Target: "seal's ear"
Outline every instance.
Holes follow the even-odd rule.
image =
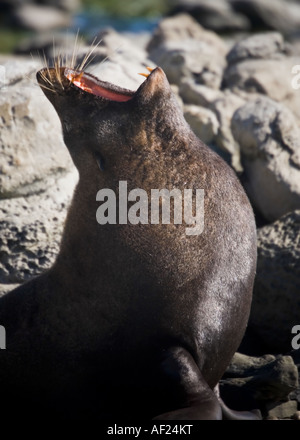
[[[96,161],[100,170],[100,171],[104,171],[105,160],[104,159],[100,153],[98,152],[96,152],[94,153]]]

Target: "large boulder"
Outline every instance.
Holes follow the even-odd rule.
[[[273,221],[285,214],[296,209],[300,209],[300,135],[297,121],[291,112],[284,106],[266,97],[261,96],[236,110],[233,116],[231,125],[234,138],[239,144],[242,156],[242,163],[244,170],[244,184],[247,192],[254,206],[267,221]]]
[[[73,166],[70,156],[63,142],[61,126],[59,119],[54,109],[49,103],[35,81],[35,73],[41,66],[38,62],[16,58],[13,58],[2,63],[5,74],[5,88],[0,95],[0,150],[1,154],[0,165],[0,199],[12,197],[24,196],[46,190],[49,186],[51,178],[55,175],[62,175],[69,171]]]
[[[294,1],[270,0],[229,0],[230,3],[235,11],[246,16],[251,23],[253,29],[262,29],[277,30],[287,35],[291,34],[299,29],[300,19],[300,7],[298,3]]]
[[[228,66],[225,71],[222,84],[224,88],[229,88],[236,92],[240,90],[245,90],[248,94],[257,93],[265,95],[276,101],[286,105],[299,119],[300,115],[300,95],[296,92],[292,86],[293,74],[293,67],[299,64],[299,57],[292,54],[287,44],[285,43],[281,34],[274,32],[266,32],[268,33],[256,34],[248,37],[234,45],[227,55]]]
[[[49,189],[41,194],[2,200],[0,202],[0,295],[18,284],[22,283],[39,274],[52,266],[58,253],[64,222],[77,178],[77,172],[74,167],[73,171],[63,177],[53,176]]]
[[[190,79],[184,79],[181,83],[179,91],[182,98],[185,103],[194,107],[197,106],[200,110],[197,112],[199,116],[203,114],[203,118],[196,127],[197,121],[195,117],[191,119],[189,114],[185,115],[187,120],[200,138],[209,145],[217,147],[220,153],[233,167],[237,172],[241,171],[240,156],[240,152],[239,147],[232,135],[231,128],[231,120],[234,113],[238,108],[245,104],[246,100],[235,94],[230,90],[218,90],[196,83]],[[202,124],[206,125],[205,120],[207,120],[203,108],[207,111],[212,112],[218,123],[209,125],[214,128],[209,130],[209,137],[206,129],[203,133]]]
[[[184,12],[188,13],[192,16],[204,27],[218,32],[222,32],[248,30],[250,27],[250,23],[246,16],[235,12],[227,1],[221,0],[214,0],[213,2],[210,0],[177,0],[172,2],[171,14],[175,14]]]
[[[299,312],[300,308],[300,209],[284,216],[272,224],[258,229],[258,253],[257,272],[254,287],[252,306],[249,324],[256,337],[267,349],[277,353],[286,352],[292,349],[291,343],[294,336],[291,331],[293,327],[300,324]]]
[[[298,375],[298,370],[291,356],[273,355],[269,354],[258,357],[253,357],[237,352],[234,356],[224,375],[220,383],[220,388],[221,396],[230,407],[237,410],[260,409],[264,418],[274,417],[279,418],[290,418],[297,412],[297,400],[293,394],[299,386]]]
[[[2,0],[0,7],[4,9],[6,13],[6,23],[8,23],[19,28],[37,32],[43,32],[50,30],[68,27],[72,26],[73,19],[72,15],[80,8],[81,0]]]
[[[203,28],[190,16],[186,14],[180,14],[173,17],[162,20],[155,31],[147,47],[150,59],[163,68],[167,75],[170,82],[175,84],[180,85],[183,79],[190,78],[199,84],[203,84],[212,88],[218,89],[221,83],[224,69],[226,64],[225,57],[227,50],[226,44],[214,33]]]

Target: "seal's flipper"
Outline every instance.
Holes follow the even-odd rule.
[[[214,390],[220,404],[222,411],[223,419],[228,420],[262,420],[262,416],[260,410],[256,409],[254,409],[250,411],[238,411],[230,409],[224,402],[221,398],[220,395],[219,389],[219,385],[217,385]]]
[[[164,381],[168,389],[164,392],[170,392],[175,398],[176,404],[180,407],[162,414],[155,417],[154,420],[218,420],[222,419],[222,414],[221,407],[216,396],[204,379],[200,371],[193,358],[188,351],[180,347],[175,347],[164,352],[164,357],[161,364],[162,372],[164,375]],[[175,397],[180,395],[180,401]]]

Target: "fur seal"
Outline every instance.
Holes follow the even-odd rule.
[[[6,328],[6,350],[0,350],[0,389],[6,412],[21,415],[34,413],[35,417],[82,421],[128,418],[136,420],[165,419],[222,419],[222,404],[214,390],[240,343],[248,321],[256,263],[256,229],[252,208],[235,174],[223,160],[196,137],[185,120],[162,69],[158,67],[152,71],[135,93],[99,80],[88,73],[58,66],[38,71],[37,80],[61,120],[64,140],[80,176],[67,217],[59,254],[54,265],[49,271],[17,288],[0,299],[0,324]],[[126,181],[129,189],[141,188],[149,195],[152,188],[204,190],[204,229],[199,235],[187,235],[184,223],[158,224],[121,222],[100,224],[95,220],[98,203],[95,197],[101,188],[112,189],[117,195],[120,181]]]

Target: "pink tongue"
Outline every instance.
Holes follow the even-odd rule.
[[[92,81],[87,78],[82,78],[79,80],[73,80],[73,84],[82,89],[97,96],[98,96],[114,101],[121,102],[125,102],[133,98],[132,97],[132,96],[125,95],[114,92],[106,89],[96,84]]]

